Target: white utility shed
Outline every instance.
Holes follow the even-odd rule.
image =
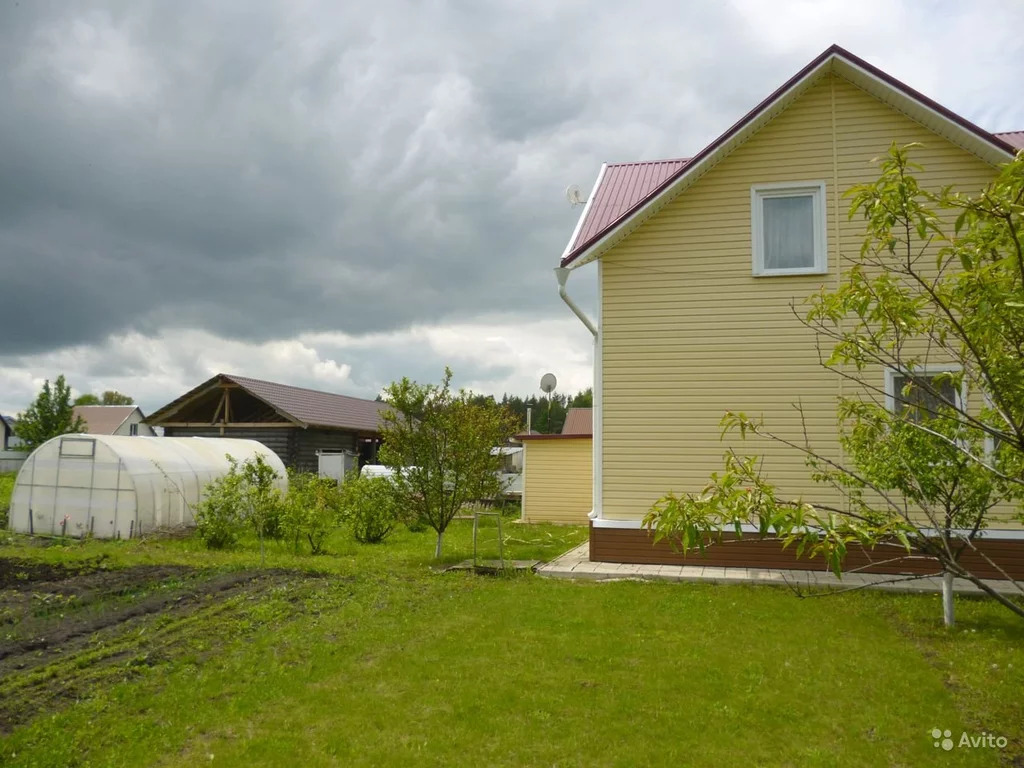
[[[287,491],[286,469],[277,455],[257,441],[239,439],[150,437],[76,434],[56,437],[40,446],[27,459],[16,477],[9,515],[10,527],[17,532],[80,536],[90,533],[97,538],[131,538],[156,529],[194,524],[193,512],[207,483],[229,472],[228,454],[241,463],[260,454],[279,475],[278,488]]]

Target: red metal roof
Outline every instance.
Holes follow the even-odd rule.
[[[1024,149],[1024,131],[1014,131],[1012,132],[1007,132],[995,133],[994,135],[1018,149]]]
[[[684,158],[641,162],[609,164],[605,167],[602,179],[586,209],[584,219],[570,248],[574,251],[579,244],[587,242],[607,229],[631,208],[686,164],[688,160]]]
[[[974,135],[1006,152],[1021,148],[1016,142],[1017,133],[994,134],[983,129],[924,95],[902,82],[837,45],[832,45],[799,71],[710,144],[686,161],[666,161],[680,163],[675,169],[669,171],[645,193],[641,194],[611,219],[602,215],[603,226],[586,227],[586,220],[561,261],[561,266],[567,266],[577,259],[609,231],[631,217],[669,188],[692,167],[698,167],[702,161],[765,112],[791,89],[833,57],[841,58],[885,83],[889,86],[930,109]],[[601,190],[605,183],[603,178],[593,194],[595,204],[602,197]],[[590,212],[586,211],[587,220],[591,219]],[[649,162],[636,165],[651,165]]]
[[[591,436],[593,433],[592,420],[592,408],[569,408],[566,417],[561,433],[563,435],[568,435]]]

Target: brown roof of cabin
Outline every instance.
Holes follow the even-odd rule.
[[[116,431],[131,415],[138,407],[134,405],[85,405],[73,407],[73,413],[75,417],[81,417],[86,423],[88,433],[92,434],[113,435]]]
[[[561,434],[566,435],[574,435],[587,436],[593,434],[592,417],[592,408],[570,408],[568,410]]]
[[[347,428],[363,431],[378,432],[380,424],[380,413],[387,407],[386,403],[338,394],[297,387],[251,378],[231,375],[226,377],[277,409],[308,425]]]
[[[265,403],[300,427],[322,427],[346,429],[354,431],[376,433],[380,431],[380,414],[387,407],[385,403],[339,394],[288,385],[233,374],[218,374],[152,414],[147,423],[157,425],[166,421],[174,421],[173,415],[190,401],[208,393],[211,388],[225,383],[234,384]]]

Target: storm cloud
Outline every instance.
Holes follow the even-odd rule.
[[[277,371],[282,380],[371,393],[396,376],[443,367],[445,328],[478,329],[461,343],[481,350],[479,361],[465,360],[466,380],[489,386],[531,380],[548,344],[552,366],[564,362],[584,384],[590,337],[565,321],[566,348],[553,343],[544,323],[567,320],[550,275],[578,216],[562,196],[569,182],[589,189],[601,162],[691,155],[831,42],[840,43],[991,130],[1024,129],[1024,109],[1014,94],[1024,62],[1019,34],[1024,12],[1018,3],[794,2],[784,14],[756,2],[713,3],[472,2],[348,3],[306,1],[73,3],[3,1],[0,5],[0,359],[0,406],[12,410],[43,379],[70,368],[80,375],[79,389],[116,380],[152,394],[155,406],[209,374],[219,346],[238,344],[237,373],[253,372],[272,343],[314,348],[325,373],[315,374],[316,361],[299,359]],[[537,329],[536,337],[515,336],[534,357],[528,372],[511,347],[504,362],[487,358],[488,341],[502,328]],[[572,284],[585,303],[594,304],[594,275],[581,273]]]

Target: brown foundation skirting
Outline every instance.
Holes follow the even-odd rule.
[[[740,541],[734,534],[726,534],[724,542],[707,547],[703,555],[698,551],[691,551],[685,556],[676,551],[664,540],[655,544],[650,533],[643,529],[628,529],[596,527],[590,524],[590,560],[594,562],[658,564],[815,570],[828,570],[822,558],[795,557],[795,545],[783,550],[780,542],[760,539],[755,533],[744,534]],[[906,551],[899,548],[885,546],[866,551],[858,545],[851,545],[843,569],[869,573],[896,574],[924,574],[938,572],[937,562],[933,559],[914,558],[882,563]],[[987,537],[976,540],[976,547],[1014,579],[1024,579],[1024,539],[1001,539]],[[961,562],[973,575],[988,579],[1001,579],[1006,577],[977,553],[968,551],[962,555]]]

